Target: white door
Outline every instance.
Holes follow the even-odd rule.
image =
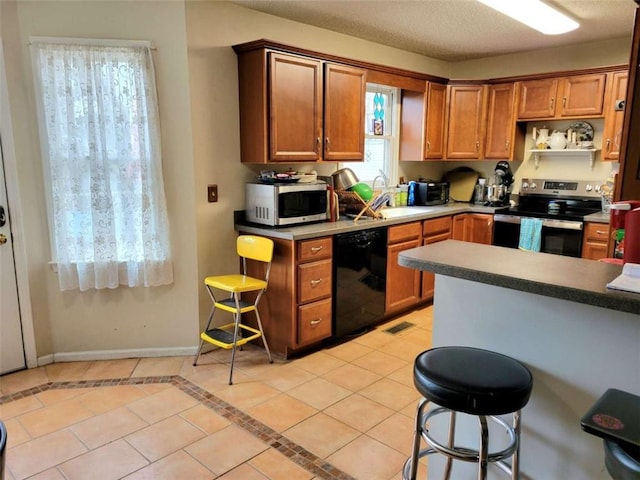
[[[26,364],[18,295],[10,217],[8,205],[2,153],[2,142],[0,137],[0,374],[25,368]]]

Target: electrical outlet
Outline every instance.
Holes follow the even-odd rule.
[[[218,188],[217,184],[213,184],[215,185],[208,185],[207,193],[208,197],[208,202],[210,203],[214,203],[218,201]]]

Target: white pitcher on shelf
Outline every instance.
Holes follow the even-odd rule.
[[[551,149],[558,150],[565,149],[567,145],[567,140],[564,133],[555,129],[549,138],[548,143]]]
[[[549,138],[549,132],[548,128],[544,128],[536,129],[534,126],[532,133],[533,143],[535,148],[540,149],[546,149],[548,145],[547,143]]]

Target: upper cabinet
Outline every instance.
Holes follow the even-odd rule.
[[[427,82],[425,118],[424,160],[443,160],[446,150],[445,138],[446,101],[446,95],[447,89],[446,85],[431,82]]]
[[[444,159],[446,151],[445,145],[446,93],[447,89],[446,85],[428,81],[423,83],[423,89],[419,91],[412,89],[402,89],[401,94],[400,124],[401,126],[399,152],[399,159],[405,161],[440,160]]]
[[[483,154],[485,127],[486,97],[486,86],[477,84],[454,84],[448,86],[448,107],[447,159],[470,159],[474,160],[483,158]]]
[[[603,115],[604,95],[607,74],[603,73],[590,74],[522,81],[518,82],[520,86],[518,120],[552,119],[598,117]]]
[[[342,161],[362,161],[364,157],[364,127],[366,80],[366,70],[291,54],[262,49],[238,51],[241,154],[242,163]]]
[[[605,97],[604,126],[601,159],[609,161],[619,161],[620,157],[620,150],[622,139],[622,134],[624,115],[624,104],[626,96],[628,75],[627,71],[611,72],[607,81],[607,89]]]
[[[488,159],[509,160],[514,160],[516,152],[522,152],[525,134],[525,126],[516,122],[516,111],[518,84],[514,83],[492,84],[488,88],[488,92],[485,151],[484,158]]]

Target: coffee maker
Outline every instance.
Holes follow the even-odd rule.
[[[509,163],[505,161],[499,161],[494,168],[494,174],[493,183],[488,185],[487,190],[487,200],[489,205],[496,207],[509,205],[512,186],[514,182],[513,174],[510,167]]]

